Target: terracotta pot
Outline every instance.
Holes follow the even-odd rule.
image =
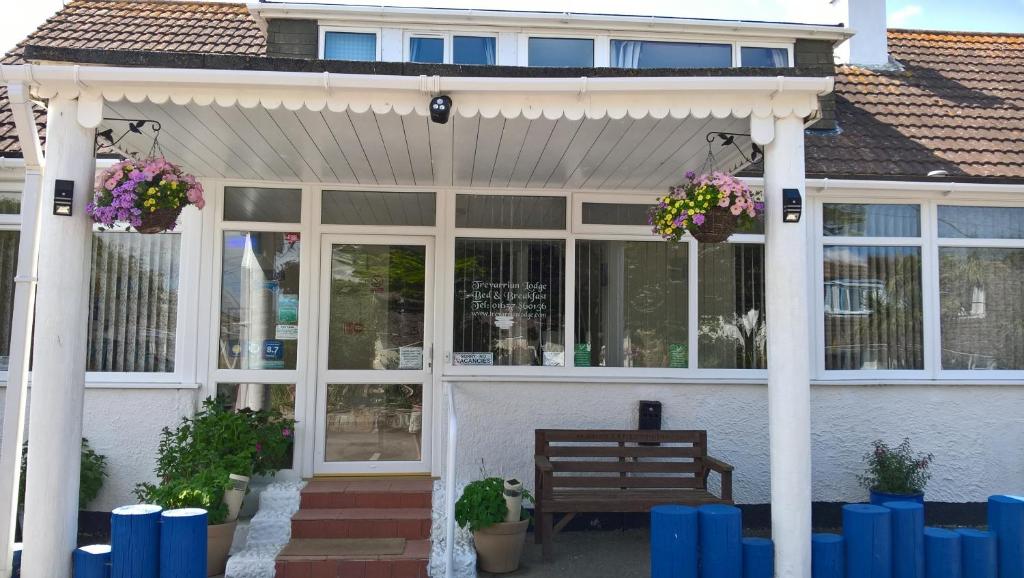
[[[478,557],[478,565],[480,569],[486,572],[498,574],[512,572],[518,569],[529,520],[524,520],[517,522],[503,522],[474,532],[474,542]]]
[[[221,524],[208,526],[207,574],[207,576],[216,576],[224,573],[229,551],[233,540],[237,521],[233,521]]]

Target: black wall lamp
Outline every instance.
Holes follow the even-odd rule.
[[[430,116],[432,121],[439,124],[445,124],[448,122],[452,105],[452,99],[446,95],[441,95],[432,98],[430,102]]]
[[[72,216],[72,210],[74,182],[70,180],[65,180],[57,179],[55,182],[54,195],[53,214],[59,216]]]
[[[786,188],[782,190],[782,202],[783,222],[788,223],[799,223],[802,213],[802,198],[798,189],[792,188]]]

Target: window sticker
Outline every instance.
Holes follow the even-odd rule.
[[[454,365],[475,366],[489,366],[493,365],[494,359],[493,353],[489,352],[458,352],[453,354]]]

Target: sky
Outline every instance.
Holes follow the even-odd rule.
[[[710,2],[699,0],[581,0],[385,0],[382,4],[396,6],[537,10],[545,11],[648,15],[822,23],[836,23],[842,21],[828,0],[717,0]],[[887,4],[887,18],[889,27],[929,29],[1024,33],[1024,0],[889,0]],[[4,16],[0,21],[0,49],[6,52],[62,6],[62,0],[0,0],[0,5],[5,7]],[[380,4],[369,0],[352,0],[351,3]],[[330,0],[320,0],[320,3],[340,3]]]

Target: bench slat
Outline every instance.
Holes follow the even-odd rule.
[[[654,488],[663,489],[686,488],[703,488],[703,479],[694,476],[652,477],[586,476],[562,476],[554,475],[552,479],[553,488]]]
[[[568,441],[587,442],[640,442],[701,443],[705,435],[704,430],[553,430],[537,430],[537,433],[550,442]]]
[[[555,491],[552,497],[546,499],[545,504],[551,507],[553,511],[569,513],[574,512],[647,512],[654,506],[667,503],[692,504],[722,503],[721,499],[707,491],[699,489],[679,490],[653,490],[645,489],[617,490],[612,489],[598,490],[575,490],[567,489]]]
[[[626,462],[568,461],[558,460],[552,462],[556,473],[563,472],[602,472],[655,473],[693,473],[702,472],[704,467],[702,461],[679,462],[659,461],[637,462]]]
[[[551,457],[639,457],[662,458],[696,458],[705,455],[703,449],[698,447],[669,446],[600,446],[564,445],[566,446],[549,446],[541,453]]]

